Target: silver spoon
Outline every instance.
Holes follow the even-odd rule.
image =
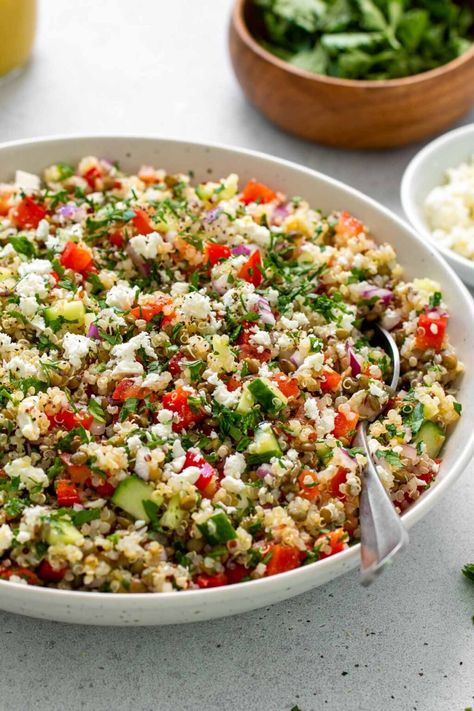
[[[358,425],[355,444],[364,449],[367,460],[366,468],[363,474],[362,489],[360,499],[360,514],[361,552],[360,569],[361,583],[366,586],[370,584],[392,558],[408,544],[408,535],[399,516],[396,511],[389,496],[382,483],[377,472],[368,446],[367,433],[368,421],[364,420]],[[391,334],[377,324],[373,324],[376,339],[383,344],[384,349],[391,358],[393,371],[390,387],[395,391],[398,384],[400,372],[400,358],[398,348]]]

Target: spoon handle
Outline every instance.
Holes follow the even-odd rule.
[[[408,535],[378,475],[369,450],[366,431],[367,426],[365,422],[359,425],[356,441],[364,448],[367,458],[367,465],[365,469],[360,501],[361,557],[360,571],[362,585],[369,585],[392,557],[404,548],[408,541]]]

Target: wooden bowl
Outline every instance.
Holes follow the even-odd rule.
[[[258,21],[252,0],[236,0],[230,23],[229,44],[231,59],[238,80],[247,97],[264,115],[281,128],[300,137],[321,143],[354,148],[383,148],[397,146],[417,141],[440,131],[468,111],[474,100],[474,46],[464,54],[449,63],[430,71],[404,78],[384,81],[346,80],[313,74],[284,62],[263,48],[254,37],[258,35]]]

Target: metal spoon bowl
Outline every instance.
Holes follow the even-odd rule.
[[[363,448],[367,459],[367,464],[363,475],[362,488],[359,507],[360,511],[359,516],[361,536],[361,553],[360,568],[361,584],[368,586],[393,557],[405,547],[408,542],[408,535],[399,516],[396,511],[389,496],[382,483],[377,472],[368,444],[367,433],[368,421],[364,420],[358,424],[355,445]],[[390,388],[395,392],[398,385],[400,374],[400,357],[397,345],[390,333],[377,324],[371,324],[375,331],[372,343],[382,346],[390,356],[393,370]]]

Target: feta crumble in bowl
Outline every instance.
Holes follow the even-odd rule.
[[[351,440],[357,421],[387,407],[370,428],[370,439],[380,476],[408,526],[420,518],[461,471],[474,450],[468,393],[473,390],[473,305],[459,281],[399,220],[358,192],[311,171],[250,152],[156,139],[102,138],[49,139],[0,147],[3,170],[0,265],[2,280],[1,353],[0,601],[3,609],[61,620],[105,624],[160,624],[191,621],[240,612],[289,597],[335,577],[358,563],[358,505],[363,457]],[[392,395],[383,385],[390,366],[385,354],[366,340],[361,323],[381,318],[398,339],[403,363],[402,389]],[[12,180],[17,168],[41,178],[40,186],[19,190]]]
[[[407,168],[403,177],[401,188],[401,197],[403,208],[408,219],[416,231],[440,253],[467,285],[474,286],[474,123],[445,134],[430,143],[415,156]]]

